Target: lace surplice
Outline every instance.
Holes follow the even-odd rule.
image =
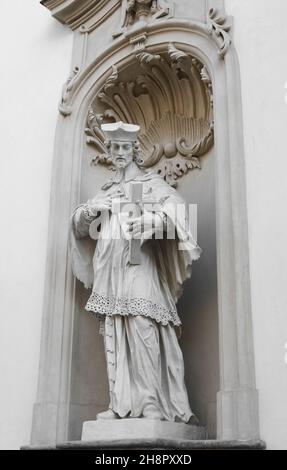
[[[167,283],[163,283],[159,275],[158,268],[155,258],[155,244],[159,244],[160,240],[148,240],[142,246],[141,264],[135,266],[128,263],[129,241],[123,237],[119,215],[110,213],[103,221],[93,260],[94,276],[93,286],[91,295],[86,305],[86,310],[99,315],[141,315],[151,318],[164,325],[170,323],[176,326],[182,325],[177,312],[175,302]],[[89,226],[93,219],[89,214],[88,205],[81,205],[74,216],[74,226],[79,238],[87,235]],[[150,181],[144,183],[144,192],[151,192]],[[124,182],[125,193],[129,193],[129,183]]]

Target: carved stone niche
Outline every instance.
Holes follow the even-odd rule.
[[[166,51],[160,54],[154,54],[145,50],[137,53],[133,64],[120,71],[113,66],[109,77],[89,108],[86,132],[88,144],[92,145],[97,153],[92,159],[92,163],[111,165],[105,147],[105,137],[100,128],[102,123],[121,121],[129,123],[138,123],[141,127],[140,141],[142,152],[142,168],[151,169],[164,177],[169,184],[176,186],[178,179],[191,170],[201,168],[200,158],[209,151],[213,144],[213,105],[212,84],[206,68],[199,60],[180,50],[170,43]]]
[[[63,88],[59,107],[60,113],[56,137],[51,195],[51,209],[38,392],[34,410],[31,443],[37,445],[54,445],[79,438],[83,421],[90,420],[107,406],[107,389],[104,353],[98,333],[97,323],[83,309],[89,294],[74,278],[68,253],[68,238],[71,212],[77,204],[90,198],[107,179],[110,167],[100,124],[120,119],[127,122],[138,122],[142,129],[140,139],[143,151],[142,167],[160,172],[172,186],[178,183],[178,190],[189,203],[198,204],[198,240],[203,250],[203,255],[193,271],[192,279],[186,285],[178,306],[184,325],[181,342],[185,364],[187,388],[191,404],[202,425],[207,426],[209,439],[216,438],[215,444],[230,447],[235,445],[259,446],[258,401],[255,379],[249,269],[247,216],[239,67],[230,29],[232,21],[225,13],[224,0],[182,0],[150,2],[110,0],[41,0],[56,18],[74,31],[74,49],[71,73]],[[146,15],[140,15],[139,3],[147,3]],[[132,15],[127,25],[122,22],[127,13]],[[159,8],[164,4],[167,8],[163,16]],[[151,12],[152,4],[157,11]]]

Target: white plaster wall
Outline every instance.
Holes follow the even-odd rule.
[[[1,377],[0,392],[0,449],[16,449],[29,442],[32,416],[32,407],[36,397],[41,325],[50,190],[50,181],[54,134],[57,116],[57,105],[62,85],[69,73],[72,47],[72,33],[51,18],[49,12],[36,0],[1,0],[1,15],[2,19],[0,31],[1,54],[0,69],[0,147],[1,151],[0,172],[1,239],[0,250],[0,364]]]
[[[286,143],[287,125],[287,103],[284,99],[287,76],[287,31],[285,19],[287,15],[287,0],[225,0],[227,12],[235,17],[234,40],[241,66],[244,131],[248,193],[248,208],[250,243],[252,300],[255,344],[256,376],[259,393],[261,438],[265,440],[269,449],[287,449],[287,365],[284,361],[284,346],[287,341],[287,252],[286,248],[287,232],[287,185],[286,181],[287,161]]]

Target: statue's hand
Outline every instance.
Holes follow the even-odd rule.
[[[112,204],[112,198],[113,197],[109,196],[108,197],[95,199],[91,201],[88,202],[88,209],[91,215],[92,215],[96,216],[98,212],[107,211],[111,210]]]
[[[159,214],[151,212],[144,212],[144,214],[140,217],[128,220],[129,232],[131,232],[134,238],[138,238],[141,236],[143,242],[148,239],[152,238],[153,234],[158,233],[163,233],[164,229],[164,225],[163,218]]]

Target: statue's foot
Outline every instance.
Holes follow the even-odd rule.
[[[194,425],[195,426],[199,426],[200,424],[199,420],[196,415],[193,414],[190,419],[188,424]]]
[[[165,418],[155,405],[149,405],[145,407],[143,413],[143,417],[146,419],[162,420]]]
[[[118,415],[112,409],[108,409],[108,410],[101,412],[96,415],[96,418],[97,420],[102,419],[110,420],[119,419]]]

